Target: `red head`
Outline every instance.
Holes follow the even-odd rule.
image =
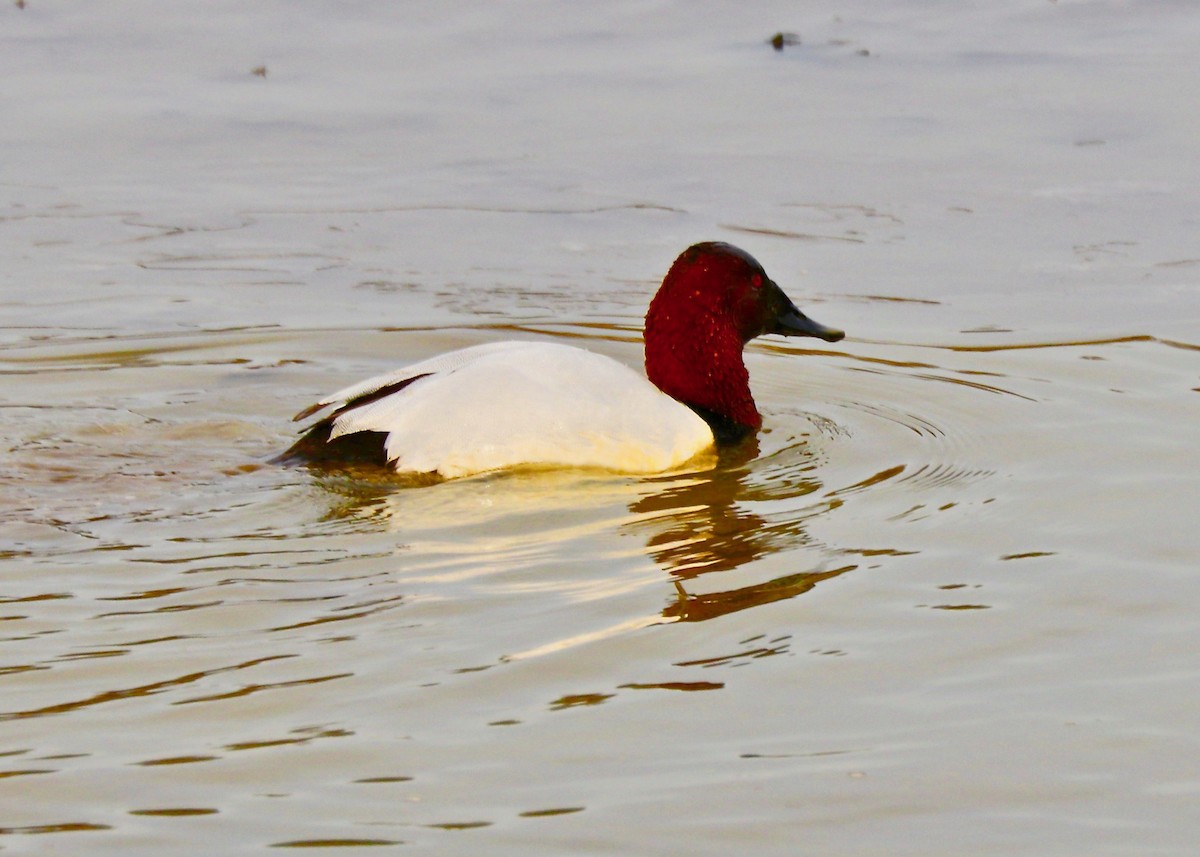
[[[751,255],[729,244],[708,241],[688,248],[676,259],[650,305],[645,321],[645,364],[648,378],[666,394],[691,407],[707,420],[721,439],[759,429],[762,421],[751,394],[742,355],[743,345],[756,336],[769,333],[814,336],[831,342],[842,339],[843,332],[816,323],[802,314]]]

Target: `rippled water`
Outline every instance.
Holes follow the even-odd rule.
[[[1198,346],[1157,340],[943,347],[881,342],[813,349],[772,342],[752,348],[749,364],[768,427],[757,442],[724,454],[714,469],[638,478],[572,471],[491,475],[414,489],[371,475],[315,475],[261,464],[287,441],[285,415],[330,373],[295,355],[338,349],[350,364],[390,350],[419,352],[486,340],[494,329],[243,331],[151,338],[63,337],[6,350],[5,436],[13,440],[0,477],[10,510],[4,607],[6,778],[21,785],[16,821],[6,832],[106,831],[88,850],[199,836],[234,846],[433,841],[450,830],[498,828],[471,848],[572,848],[627,817],[660,846],[686,833],[691,808],[720,799],[705,829],[731,846],[756,827],[771,847],[803,830],[827,836],[850,816],[873,825],[899,809],[913,830],[962,812],[1001,828],[1070,793],[1080,825],[1101,825],[1131,794],[1113,780],[1137,775],[1192,697],[1175,679],[1191,667],[1190,645],[1169,643],[1171,626],[1190,627],[1192,580],[1179,563],[1196,545],[1180,502],[1194,482],[1195,435],[1171,432],[1129,454],[1190,406],[1200,366]],[[1146,824],[1172,817],[1194,798],[1194,772],[1181,756],[1165,779],[1144,783]],[[635,363],[640,348],[627,328],[556,325],[553,334]],[[1110,767],[1134,746],[1142,756],[1124,773]],[[557,816],[594,814],[582,827]]]
[[[722,5],[512,3],[506,12],[450,3],[423,13],[405,4],[215,6],[198,22],[183,7],[127,1],[108,13],[30,3],[0,13],[0,68],[15,120],[0,130],[0,438],[0,851],[18,854],[243,854],[284,847],[502,854],[1191,855],[1197,840],[1197,473],[1200,463],[1200,250],[1195,243],[1195,112],[1184,101],[1200,19],[1188,3],[842,4],[797,12],[792,4],[758,4],[731,23]],[[765,337],[746,353],[765,428],[757,438],[687,470],[648,477],[533,469],[416,486],[373,471],[322,473],[266,463],[295,437],[290,416],[320,393],[450,348],[511,337],[569,342],[639,365],[641,314],[667,264],[688,242],[727,239],[748,248],[805,310],[850,334],[838,345]],[[766,37],[795,29],[800,39],[776,55]]]

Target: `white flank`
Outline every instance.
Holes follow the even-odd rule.
[[[454,351],[348,387],[324,399],[321,404],[337,405],[415,376],[425,375],[401,390],[345,412],[335,419],[330,439],[360,431],[387,432],[386,451],[398,472],[436,472],[448,478],[525,464],[601,468],[634,473],[662,472],[682,464],[714,444],[709,426],[690,409],[662,393],[642,375],[607,357],[574,347],[551,343],[499,342]]]

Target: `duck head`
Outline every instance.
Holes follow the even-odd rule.
[[[722,242],[705,242],[688,247],[674,262],[649,307],[645,321],[645,366],[648,378],[665,393],[693,409],[709,423],[719,441],[734,440],[761,427],[762,420],[749,389],[749,380],[742,356],[743,345],[759,335],[812,336],[832,343],[845,337],[842,331],[819,324],[802,313],[748,252]]]

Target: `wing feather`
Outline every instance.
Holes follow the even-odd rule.
[[[382,374],[367,379],[334,392],[295,415],[292,421],[301,421],[332,405],[342,412],[366,401],[359,401],[378,393],[385,388],[402,389],[422,376],[455,371],[483,356],[527,345],[518,341],[502,341],[459,349]]]

